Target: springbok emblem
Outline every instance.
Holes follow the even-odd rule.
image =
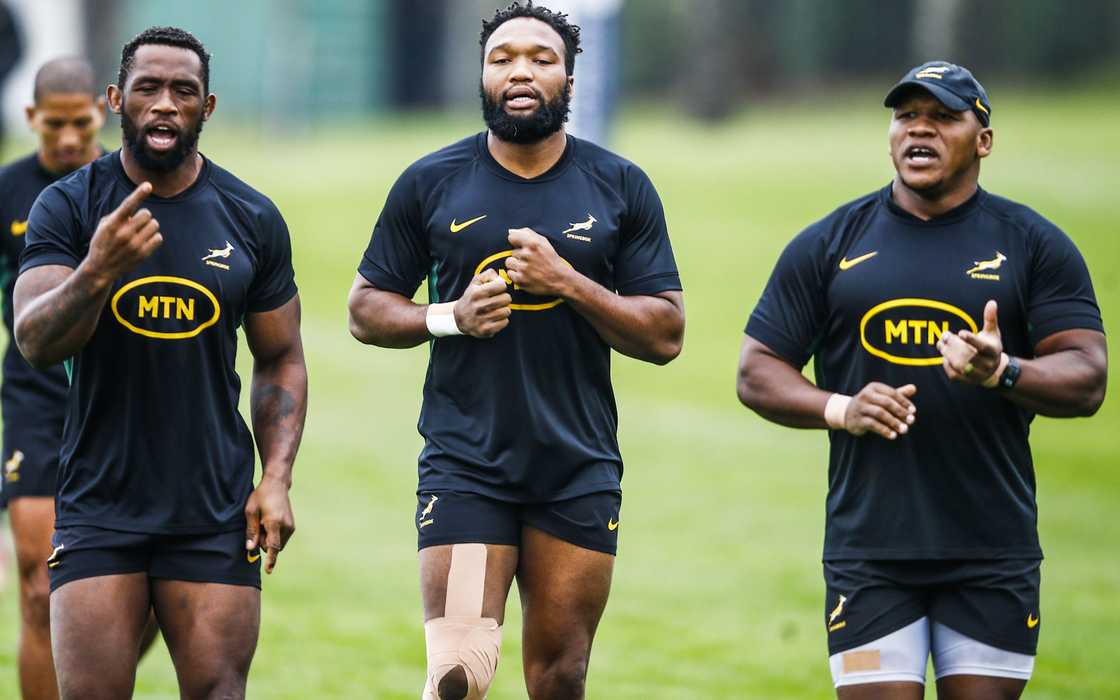
[[[428,517],[432,512],[437,501],[439,500],[437,496],[433,494],[431,499],[426,506],[421,512],[419,518],[419,527],[422,528],[433,523],[434,519]]]
[[[966,271],[966,274],[971,274],[986,270],[994,270],[999,269],[1002,264],[1007,258],[1005,255],[998,251],[997,252],[997,257],[991,260],[981,261],[974,261],[974,267]]]
[[[210,253],[200,260],[205,261],[217,258],[229,258],[233,250],[232,244],[227,240],[225,249],[208,249]]]
[[[570,227],[561,233],[565,234],[579,231],[589,231],[597,220],[594,216],[589,213],[587,221],[578,223],[570,223]]]

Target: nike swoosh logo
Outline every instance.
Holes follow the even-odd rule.
[[[459,224],[453,219],[450,225],[450,229],[451,233],[457,233],[477,222],[487,217],[485,214]]]
[[[847,260],[846,257],[841,260],[839,264],[839,269],[842,271],[847,270],[877,255],[878,251],[874,251],[855,258],[851,260]]]
[[[620,522],[615,522],[612,517],[608,522],[607,526],[609,531],[614,531],[618,529]]]
[[[246,554],[247,561],[252,564],[259,560],[261,558],[261,554],[259,550],[255,556],[248,552]]]
[[[25,219],[24,221],[13,221],[10,226],[10,231],[13,236],[20,236],[26,233],[28,225],[28,223]]]
[[[1033,629],[1038,626],[1040,620],[1032,615],[1028,615],[1027,626],[1029,629]]]

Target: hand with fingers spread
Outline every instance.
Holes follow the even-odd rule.
[[[997,314],[997,303],[990,299],[984,307],[984,326],[978,334],[967,330],[962,330],[955,334],[944,332],[936,345],[943,358],[942,367],[951,380],[964,383],[989,387],[994,386],[1007,361],[1003,349]]]
[[[491,338],[508,325],[511,312],[512,296],[508,293],[506,284],[493,269],[486,269],[474,277],[462,296],[454,303],[453,310],[455,323],[463,334],[478,338]]]
[[[152,184],[145,182],[139,185],[113,212],[101,219],[91,241],[87,260],[91,271],[110,283],[148,258],[162,243],[162,236],[159,229],[159,223],[147,209],[139,209],[141,203],[152,192]]]
[[[857,436],[872,433],[892,441],[907,432],[916,419],[916,407],[911,400],[917,391],[917,387],[911,383],[897,388],[878,382],[871,382],[847,402],[842,414],[842,428]]]
[[[508,239],[513,249],[513,254],[505,260],[505,267],[510,279],[518,288],[536,296],[566,297],[566,277],[573,271],[572,267],[558,255],[549,240],[544,236],[528,228],[509,229]]]
[[[295,530],[294,517],[288,493],[288,485],[275,478],[270,477],[266,471],[260,482],[247,501],[245,511],[247,523],[246,532],[246,549],[249,554],[260,546],[267,554],[264,567],[266,573],[271,574],[280,553]]]

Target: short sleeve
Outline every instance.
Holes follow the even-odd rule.
[[[247,310],[252,313],[260,313],[270,311],[280,307],[294,297],[297,291],[292,260],[290,233],[280,212],[271,206],[261,217],[260,232],[263,244],[258,255],[257,268],[247,296]]]
[[[1036,230],[1032,260],[1027,313],[1030,342],[1034,346],[1047,337],[1061,331],[1075,329],[1103,330],[1103,323],[1086,263],[1071,239],[1062,231],[1047,221]]]
[[[44,189],[36,200],[29,215],[24,249],[20,258],[20,273],[35,267],[49,265],[63,265],[76,269],[85,255],[89,244],[80,241],[81,221],[72,203],[57,184]]]
[[[620,247],[616,258],[614,275],[616,290],[623,295],[652,295],[660,292],[682,289],[680,279],[669,238],[663,207],[659,196],[645,173],[632,165],[627,191],[627,212],[621,223]]]
[[[814,226],[801,233],[784,249],[748,322],[745,332],[753,338],[764,344],[797,369],[804,367],[814,351],[817,339],[824,330],[827,317],[827,280],[825,274],[825,241]]]
[[[414,170],[410,168],[404,172],[391,189],[381,213],[374,227],[369,243],[357,271],[377,288],[398,293],[409,298],[413,296],[429,270],[431,259],[424,229]]]

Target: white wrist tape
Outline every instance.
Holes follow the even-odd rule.
[[[837,393],[833,393],[829,398],[824,409],[824,418],[830,429],[838,430],[842,430],[846,429],[845,417],[848,406],[853,397]]]
[[[981,385],[985,388],[993,388],[997,386],[1001,377],[1008,365],[1010,358],[1008,354],[1004,351],[1001,355],[999,364],[997,368]]]
[[[463,335],[456,322],[453,311],[454,302],[428,304],[426,315],[426,327],[433,337],[441,337]]]

